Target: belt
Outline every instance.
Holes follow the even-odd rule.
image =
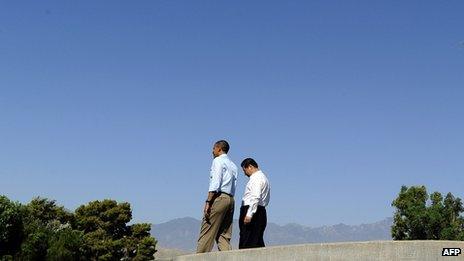
[[[223,192],[218,192],[219,195],[223,194],[227,195],[231,197],[233,197],[231,194]]]
[[[250,207],[250,205],[244,205],[243,201],[241,206],[242,208],[246,207]],[[267,207],[258,204],[258,206],[256,207],[261,208],[265,208]]]

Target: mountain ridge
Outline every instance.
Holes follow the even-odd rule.
[[[391,240],[390,228],[393,222],[393,218],[389,217],[377,222],[357,225],[348,225],[341,223],[334,225],[328,225],[316,227],[311,227],[293,223],[284,225],[280,225],[270,222],[267,225],[265,233],[265,241],[268,246],[310,243],[318,243],[335,242],[352,241]],[[179,249],[185,251],[192,251],[196,248],[196,244],[201,221],[191,217],[184,217],[175,219],[162,223],[153,225],[152,234],[158,241],[159,246],[166,248],[170,248]],[[238,221],[234,219],[232,238],[232,246],[236,249],[238,245]]]

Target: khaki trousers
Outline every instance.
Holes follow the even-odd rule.
[[[230,242],[232,234],[232,226],[235,201],[234,203],[234,198],[226,194],[220,194],[213,202],[208,220],[204,215],[202,222],[197,248],[197,253],[211,252],[215,241],[217,244],[219,252],[233,249],[232,248]]]

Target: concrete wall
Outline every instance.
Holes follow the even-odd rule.
[[[175,257],[173,261],[182,261],[186,260],[197,261],[232,261],[255,260],[263,260],[270,261],[277,260],[281,261],[292,260],[307,260],[324,261],[353,260],[359,261],[370,260],[418,260],[422,261],[441,260],[464,260],[464,254],[461,254],[457,257],[442,257],[442,252],[443,248],[457,247],[464,251],[464,241],[372,241],[370,242],[356,242],[292,245],[253,249],[228,251],[222,252],[215,252],[203,254],[187,255]]]

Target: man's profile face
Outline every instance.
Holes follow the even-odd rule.
[[[247,168],[242,167],[242,169],[245,174],[245,175],[249,177],[251,174],[251,170],[252,172],[251,167],[252,166],[248,166]]]
[[[212,153],[214,158],[219,156],[222,150],[219,146],[215,145],[213,145],[213,148]]]

